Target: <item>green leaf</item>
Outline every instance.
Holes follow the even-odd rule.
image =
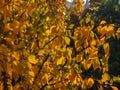
[[[74,24],[71,24],[67,27],[70,29],[72,29],[74,26]]]

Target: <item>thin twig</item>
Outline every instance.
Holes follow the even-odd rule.
[[[43,47],[47,46],[48,44],[58,37],[59,36],[56,36],[53,38],[44,45]]]

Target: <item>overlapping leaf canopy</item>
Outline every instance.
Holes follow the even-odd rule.
[[[97,89],[103,89],[106,82],[110,81],[112,82],[108,72],[108,60],[110,53],[110,47],[107,41],[110,37],[115,37],[115,36],[119,37],[119,33],[120,29],[116,30],[114,27],[114,24],[107,24],[107,22],[103,20],[101,21],[96,29],[94,29],[94,22],[92,19],[92,15],[87,14],[85,18],[81,19],[82,14],[78,14],[83,10],[82,4],[82,0],[76,0],[74,5],[71,8],[73,9],[68,9],[66,5],[67,2],[64,0],[0,0],[0,59],[0,85],[1,89],[20,89],[29,90],[27,89],[39,90],[46,89],[44,90],[58,89],[62,90],[73,89],[89,89],[95,87],[96,83],[98,85]],[[114,88],[114,90],[118,90],[116,87],[112,86],[112,83],[111,84],[107,84],[109,88]],[[78,22],[74,23],[74,19],[70,16],[74,15]],[[98,76],[95,75],[98,74]]]

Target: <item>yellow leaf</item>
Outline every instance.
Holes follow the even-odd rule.
[[[4,40],[8,42],[10,45],[14,45],[14,41],[9,37],[5,37]]]
[[[87,83],[87,85],[89,88],[93,86],[94,84],[94,80],[92,78],[88,78]]]
[[[57,60],[57,65],[59,65],[63,64],[64,58],[63,56],[61,57]]]
[[[44,76],[48,84],[49,79],[49,75],[47,74],[44,75]]]
[[[105,24],[108,23],[104,20],[103,20],[99,23],[101,24]]]
[[[8,30],[13,31],[13,29],[10,25],[9,23],[5,25],[5,30]]]
[[[92,39],[91,44],[91,46],[95,46],[96,44],[96,40],[94,39]]]
[[[50,21],[50,17],[47,16],[46,19],[46,21]]]
[[[98,58],[96,57],[93,62],[93,66],[94,70],[95,70],[100,67],[100,63]]]
[[[112,24],[107,27],[107,31],[110,31],[114,29],[114,24]]]
[[[35,57],[35,55],[31,55],[28,57],[28,61],[32,64],[37,64],[38,62],[38,61]]]
[[[71,44],[70,43],[70,38],[68,37],[64,37],[64,39],[67,45]]]
[[[106,54],[108,54],[110,50],[109,43],[105,43],[103,46],[105,53]]]
[[[34,1],[36,0],[31,0],[32,3],[36,2]]]
[[[86,23],[89,23],[91,19],[89,18],[91,17],[87,17],[85,20]]]
[[[38,55],[44,55],[45,54],[45,50],[39,50]]]
[[[34,40],[31,44],[30,48],[31,50],[35,48],[36,42]]]
[[[34,78],[30,78],[30,83],[32,84],[34,80]]]
[[[27,65],[30,70],[32,69],[32,64],[29,62],[27,62]]]
[[[73,85],[77,84],[77,81],[76,76],[73,82]]]
[[[104,82],[110,79],[110,76],[106,73],[105,72],[102,76],[102,82]]]
[[[17,60],[21,59],[20,58],[20,56],[18,52],[14,52],[12,55],[12,57],[13,57]]]
[[[72,54],[72,49],[71,48],[67,48],[68,56],[71,56]]]
[[[50,31],[49,29],[45,31],[45,35],[47,35],[47,36],[51,34],[51,29]]]
[[[103,37],[99,40],[97,41],[99,42],[97,42],[99,46],[104,44],[105,40],[105,36]]]
[[[28,74],[33,77],[35,76],[35,75],[33,71],[29,71]]]
[[[92,63],[91,60],[87,59],[89,60],[83,60],[82,63],[85,69],[87,70],[91,67]]]
[[[120,33],[120,26],[117,30],[117,33]]]
[[[14,60],[16,61],[13,61],[13,64],[17,66],[18,65],[18,61]]]
[[[119,90],[117,87],[113,86],[110,87],[114,90]]]

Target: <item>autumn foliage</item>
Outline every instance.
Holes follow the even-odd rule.
[[[92,19],[92,15],[87,13],[83,19],[80,13],[85,9],[82,5],[82,0],[75,0],[76,4],[72,7],[73,11],[68,11],[71,10],[66,7],[66,0],[0,0],[0,90],[60,90],[106,90],[105,88],[116,90],[118,90],[118,88],[112,84],[114,81],[109,74],[108,61],[110,54],[110,46],[108,41],[111,37],[115,37],[120,38],[120,28],[116,29],[114,24],[109,24],[105,20],[101,20],[99,24],[96,28],[94,27],[95,23]],[[72,13],[77,19],[78,23],[73,21],[75,20],[71,18]]]

